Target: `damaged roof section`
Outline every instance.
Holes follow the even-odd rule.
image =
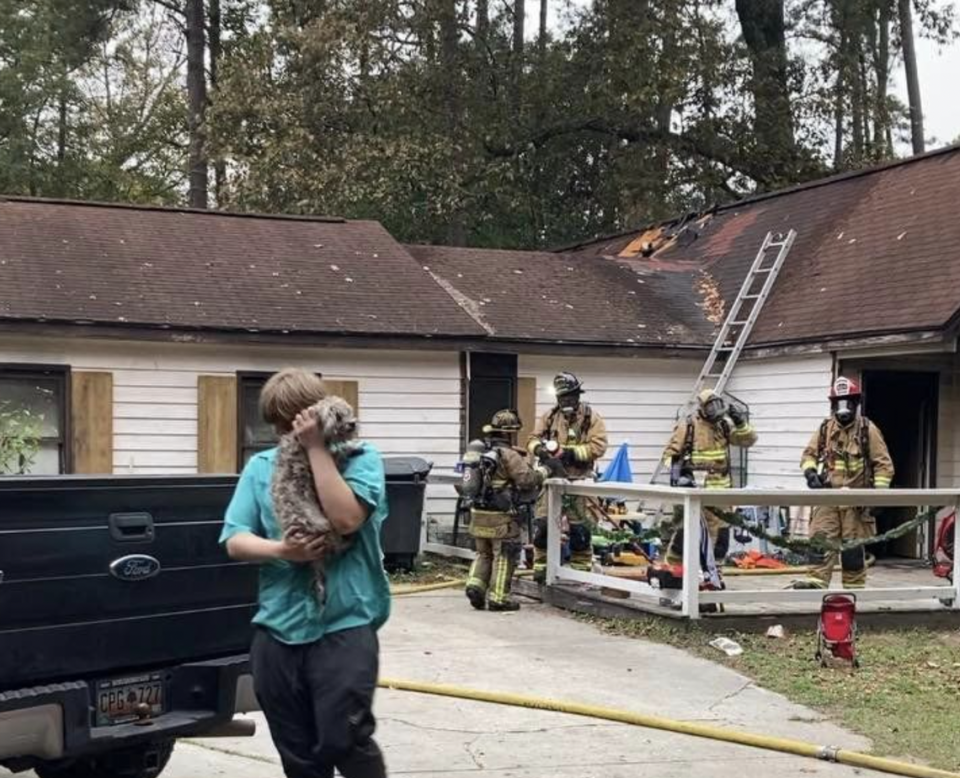
[[[619,263],[598,263],[583,255],[408,245],[407,250],[421,262],[424,272],[436,279],[468,312],[489,329],[491,337],[507,340],[669,347],[699,346],[711,339],[714,328],[701,311],[691,304],[691,276],[639,272]]]
[[[960,147],[955,146],[878,168],[826,179],[726,206],[704,216],[582,244],[573,249],[578,255],[657,272],[710,273],[711,285],[695,280],[693,301],[715,322],[722,302],[728,311],[768,231],[777,234],[796,229],[797,238],[752,334],[751,346],[811,342],[903,332],[944,329],[960,316],[960,228],[956,204],[960,198]]]

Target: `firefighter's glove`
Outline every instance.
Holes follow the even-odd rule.
[[[808,488],[813,489],[820,489],[824,488],[824,484],[816,469],[810,468],[803,472],[807,481]]]
[[[728,410],[728,414],[730,418],[738,428],[746,424],[747,419],[743,408],[736,405],[731,404]]]
[[[548,458],[538,466],[538,470],[543,472],[545,478],[566,478],[567,474],[561,461],[555,458]]]
[[[569,466],[575,464],[577,460],[573,448],[564,448],[561,453],[559,459],[560,463],[565,466]]]
[[[541,442],[534,450],[534,454],[539,461],[545,463],[553,458],[546,444]]]

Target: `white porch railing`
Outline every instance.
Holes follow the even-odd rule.
[[[658,604],[666,599],[680,605],[682,614],[692,619],[699,618],[701,604],[716,603],[736,604],[753,603],[820,603],[823,590],[772,590],[766,589],[700,591],[700,517],[703,506],[731,509],[737,506],[936,507],[960,507],[960,489],[899,489],[877,490],[866,489],[820,490],[738,489],[723,490],[681,489],[662,486],[609,483],[570,482],[552,479],[546,483],[548,516],[546,584],[575,583],[629,592],[632,596]],[[648,506],[683,506],[684,546],[684,570],[681,590],[661,590],[644,583],[596,573],[580,571],[561,565],[561,507],[563,495],[625,498]],[[953,584],[858,589],[854,591],[859,601],[952,600],[952,608],[960,611],[960,554],[955,554]],[[474,552],[463,548],[427,541],[427,525],[424,518],[422,547],[425,551],[471,559]],[[430,483],[453,484],[460,477],[453,473],[432,473]],[[844,593],[844,589],[831,589],[830,593]]]
[[[736,489],[724,490],[682,489],[650,485],[572,483],[552,480],[548,484],[548,548],[546,580],[548,584],[572,582],[628,591],[638,596],[656,598],[658,603],[667,593],[640,582],[630,582],[606,575],[576,571],[560,565],[560,515],[562,494],[599,497],[614,496],[636,498],[648,505],[657,503],[668,506],[683,505],[684,551],[683,587],[673,599],[679,599],[683,616],[698,619],[700,603],[789,603],[820,602],[825,592],[816,590],[744,590],[700,591],[700,517],[703,506],[729,509],[747,505],[776,506],[901,507],[927,507],[960,506],[960,490],[912,489],[873,490],[869,489],[812,490]],[[858,601],[930,600],[953,600],[953,609],[960,609],[960,555],[954,555],[954,584],[943,585],[875,588],[854,590]],[[831,589],[830,593],[845,593],[845,589]]]

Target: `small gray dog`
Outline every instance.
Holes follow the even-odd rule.
[[[271,487],[274,510],[284,536],[301,535],[312,537],[326,536],[328,540],[327,555],[335,555],[348,547],[349,542],[338,534],[323,511],[315,489],[313,475],[307,453],[295,434],[291,432],[282,437],[279,444]],[[317,419],[327,448],[339,463],[360,451],[362,443],[357,439],[357,422],[353,408],[342,398],[329,396],[307,409],[306,413]],[[326,600],[325,578],[326,558],[312,562],[316,583],[316,593],[319,601],[322,605]]]

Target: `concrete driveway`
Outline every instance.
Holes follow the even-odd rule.
[[[450,591],[397,598],[392,619],[382,633],[382,676],[508,691],[603,705],[860,750],[868,749],[870,743],[822,719],[819,714],[756,687],[737,673],[679,651],[640,641],[610,636],[548,608],[532,603],[515,615],[471,611],[461,592]],[[380,724],[378,737],[392,775],[422,777],[479,775],[485,778],[616,778],[735,775],[739,778],[758,776],[850,776],[863,773],[845,767],[703,739],[566,715],[392,691],[380,691],[376,706]],[[281,778],[282,771],[263,722],[257,735],[251,739],[180,742],[166,778],[200,778],[224,775],[239,778]]]

